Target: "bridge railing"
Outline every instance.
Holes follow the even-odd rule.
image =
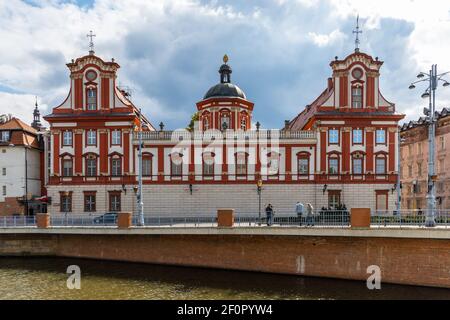
[[[0,216],[0,228],[13,227],[32,227],[36,226],[36,217],[34,216],[15,215],[13,216]]]
[[[371,226],[374,227],[409,227],[407,228],[416,227],[426,227],[426,217],[432,213],[426,209],[416,209],[414,210],[401,210],[398,212],[395,210],[376,210],[371,212]],[[434,211],[434,225],[446,228],[450,228],[450,209],[438,209]]]

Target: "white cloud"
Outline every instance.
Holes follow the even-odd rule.
[[[313,41],[313,43],[320,47],[323,47],[334,43],[343,39],[347,38],[345,34],[344,34],[339,30],[335,30],[328,34],[318,34],[314,32],[309,32],[308,34],[309,38]]]

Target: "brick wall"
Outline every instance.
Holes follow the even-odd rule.
[[[11,254],[40,255],[44,254],[68,257],[88,258],[173,265],[217,268],[336,278],[363,280],[367,279],[367,266],[378,265],[381,269],[382,283],[391,283],[445,287],[450,288],[450,241],[442,239],[412,238],[388,238],[366,237],[323,236],[241,235],[211,234],[207,235],[127,235],[111,234],[107,235],[71,234],[0,234],[0,255]]]
[[[16,214],[23,214],[24,210],[24,206],[19,203],[16,198],[17,197],[5,197],[5,201],[1,202],[0,203],[0,216],[8,216]]]

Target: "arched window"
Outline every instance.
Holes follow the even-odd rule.
[[[363,104],[363,90],[362,86],[353,86],[351,90],[352,96],[352,108],[358,109],[362,108]]]
[[[206,176],[214,176],[214,153],[210,152],[207,152],[203,154],[203,175]]]
[[[171,167],[170,165],[171,171],[171,176],[174,177],[181,177],[183,173],[183,162],[182,160],[183,154],[179,153],[173,153],[170,155],[170,159]]]
[[[95,88],[88,88],[87,91],[87,110],[97,110],[97,89]]]
[[[230,129],[230,116],[227,114],[222,114],[220,118],[220,128],[223,130]]]
[[[386,166],[387,162],[386,155],[384,154],[377,154],[375,160],[375,173],[378,174],[383,175],[381,174],[386,174]]]
[[[147,177],[152,176],[152,166],[153,154],[149,153],[143,153],[142,158],[142,175]]]
[[[279,174],[280,160],[280,154],[276,152],[269,152],[271,153],[267,154],[267,174],[270,175],[277,175]]]
[[[122,159],[121,155],[117,153],[113,153],[111,156],[111,176],[121,176],[122,174]]]
[[[240,152],[235,154],[236,166],[236,175],[247,175],[248,159],[248,154],[244,152]]]
[[[339,174],[340,172],[340,166],[339,155],[334,153],[328,156],[328,173],[331,174]]]
[[[309,166],[310,168],[310,154],[306,152],[300,152],[298,153],[297,154],[297,169],[298,175],[302,176],[309,175],[310,173]]]
[[[86,156],[85,165],[86,163],[86,176],[92,177],[97,176],[97,156],[94,154],[90,154]]]
[[[364,170],[363,168],[364,158],[363,154],[359,153],[354,153],[352,156],[352,173],[355,175],[359,175],[363,174]]]

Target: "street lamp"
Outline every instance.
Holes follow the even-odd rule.
[[[450,71],[441,74],[437,74],[437,65],[433,64],[429,73],[420,72],[416,78],[420,79],[412,83],[409,87],[410,89],[414,89],[416,84],[420,82],[428,82],[428,87],[422,95],[422,98],[429,98],[429,109],[425,110],[425,113],[428,117],[428,143],[429,147],[428,164],[428,177],[427,200],[427,210],[425,226],[429,227],[433,227],[436,225],[435,220],[436,202],[435,187],[436,174],[435,176],[435,156],[434,152],[435,148],[435,129],[436,124],[435,105],[435,93],[439,81],[443,81],[443,86],[446,87],[450,85],[449,82],[443,79],[444,76],[450,73]]]
[[[261,225],[261,197],[263,181],[260,178],[257,182],[257,189],[259,200],[259,225]]]
[[[139,142],[138,165],[139,170],[138,181],[138,191],[137,195],[138,209],[138,218],[137,225],[140,226],[144,226],[144,213],[143,192],[143,176],[142,171],[143,167],[142,150],[143,146],[142,137],[142,128],[143,126],[147,126],[148,128],[148,125],[143,125],[142,123],[142,112],[140,108],[139,111],[139,125],[138,138]]]

